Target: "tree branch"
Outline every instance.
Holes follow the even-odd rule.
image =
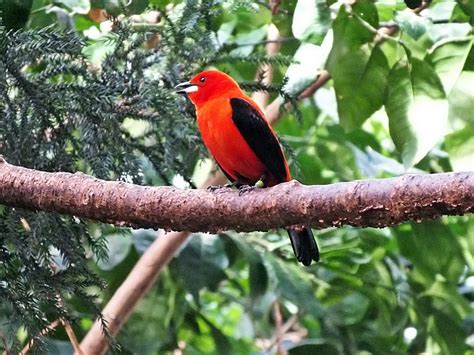
[[[60,319],[57,319],[47,326],[40,332],[40,336],[44,336],[61,324],[61,323]],[[30,351],[34,344],[36,337],[35,337],[31,339],[30,340],[21,351],[19,355],[25,355]]]
[[[268,85],[272,84],[273,78],[273,66],[269,64],[262,64],[258,69],[256,75],[256,80]],[[262,91],[257,91],[252,94],[252,98],[263,110],[267,106],[268,102],[270,96],[268,92]],[[270,24],[268,28],[267,35],[267,39],[271,41],[276,41],[280,38],[280,34],[278,28],[274,24]],[[269,57],[273,56],[278,53],[281,45],[277,42],[270,42],[266,44],[266,52]]]
[[[16,166],[3,162],[0,166],[0,203],[8,206],[56,212],[123,226],[172,230],[185,230],[197,232],[218,232],[229,229],[240,231],[251,231],[285,227],[297,224],[306,224],[316,228],[346,225],[362,227],[384,227],[412,220],[430,219],[445,215],[457,215],[474,212],[474,172],[424,175],[405,175],[397,178],[355,181],[322,186],[306,186],[294,181],[265,189],[256,189],[241,196],[236,190],[222,189],[215,192],[167,187],[148,187],[119,182],[104,181],[84,174],[56,173],[43,172]]]
[[[273,311],[275,326],[276,349],[276,354],[278,355],[282,355],[287,354],[282,345],[283,340],[282,321],[282,316],[280,306],[278,299],[276,299],[273,304]]]

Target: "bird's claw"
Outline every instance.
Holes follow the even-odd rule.
[[[224,184],[226,185],[208,186],[207,189],[208,191],[213,192],[220,192],[220,190],[223,190],[231,188],[232,189],[237,188],[239,192],[239,195],[242,195],[255,189],[256,188],[260,188],[264,187],[264,183],[262,179],[260,179],[254,184],[256,185],[250,185],[242,184],[242,183],[238,181],[232,183]]]
[[[235,185],[230,183],[229,184],[221,185],[217,185],[209,186],[208,185],[207,190],[211,192],[216,192],[216,191],[225,189],[234,188],[235,186]]]
[[[246,185],[242,185],[238,187],[239,195],[240,196],[255,189],[256,187],[257,186]]]
[[[253,185],[240,185],[238,188],[239,192],[239,196],[251,191],[257,188],[263,188],[264,186],[263,178],[261,179],[260,179]]]

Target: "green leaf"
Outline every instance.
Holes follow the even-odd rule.
[[[473,125],[468,125],[463,129],[458,131],[447,136],[445,143],[445,149],[449,154],[449,158],[454,171],[472,171],[474,168],[474,129]]]
[[[420,38],[426,32],[428,27],[431,25],[431,21],[425,17],[418,16],[418,15],[411,11],[400,11],[396,13],[396,14],[394,19],[402,31],[406,32],[410,36],[415,39]]]
[[[470,71],[463,71],[459,77],[451,93],[448,98],[449,104],[449,121],[454,131],[464,128],[465,125],[474,125],[474,118],[472,114],[474,111],[474,72]]]
[[[268,286],[268,274],[264,264],[261,260],[259,261],[250,261],[249,266],[249,281],[250,295],[252,298],[256,298],[265,294],[267,290]]]
[[[447,280],[438,276],[425,292],[420,293],[419,297],[431,297],[439,301],[435,305],[441,304],[443,309],[450,309],[454,315],[457,315],[461,319],[463,319],[471,313],[470,304],[466,298],[458,292],[457,285],[457,279],[451,278],[455,283],[447,281]]]
[[[333,24],[334,38],[334,44],[328,59],[327,67],[333,78],[338,106],[338,111],[341,124],[347,129],[352,129],[359,126],[373,113],[382,106],[383,102],[386,79],[389,71],[388,63],[384,54],[380,48],[367,44],[373,40],[374,34],[366,26],[378,27],[378,21],[377,10],[372,3],[362,2],[353,7],[353,14],[347,14],[345,7],[341,8]]]
[[[27,23],[31,10],[33,2],[32,0],[4,0],[3,4],[0,5],[2,12],[1,18],[4,26],[8,29],[18,29],[22,27]]]
[[[455,6],[456,8],[456,3],[453,1],[449,1],[447,2],[443,2],[435,3],[431,6],[430,7],[430,19],[433,21],[448,21],[451,19]]]
[[[305,340],[299,344],[289,349],[289,355],[300,355],[319,354],[332,355],[336,355],[341,353],[335,345],[316,340]]]
[[[217,32],[217,39],[219,44],[221,45],[226,43],[232,34],[236,26],[237,22],[235,19],[234,20],[222,23]]]
[[[82,52],[87,59],[93,64],[100,65],[107,55],[111,54],[115,47],[116,35],[109,33],[95,41],[91,41],[87,46],[83,47]]]
[[[286,92],[291,95],[296,95],[310,85],[316,78],[320,71],[324,66],[327,58],[330,46],[325,45],[320,46],[309,43],[303,43],[297,50],[294,55],[293,60],[294,62],[289,66],[285,75],[288,79],[283,89]]]
[[[249,281],[250,297],[255,298],[260,297],[266,293],[269,285],[269,276],[261,254],[254,249],[249,243],[239,237],[234,237],[230,235],[225,237],[230,245],[231,242],[236,250],[236,247],[243,254],[249,265]]]
[[[399,62],[391,71],[388,80],[388,97],[385,105],[389,121],[390,134],[398,150],[401,154],[404,166],[408,168],[419,162],[447,132],[448,103],[441,82],[436,73],[430,65],[412,57],[410,63]]]
[[[352,292],[332,307],[331,310],[332,317],[337,320],[341,324],[347,326],[353,325],[361,321],[364,317],[368,310],[370,305],[370,301],[367,297],[362,294],[358,292]]]
[[[332,66],[331,74],[333,78],[338,106],[338,112],[340,120],[340,124],[346,129],[351,130],[361,126],[372,114],[382,107],[385,96],[385,89],[389,72],[389,68],[387,60],[382,50],[378,47],[371,48],[369,45],[365,45],[339,58],[334,57],[330,58],[338,62]]]
[[[434,24],[428,27],[427,32],[428,38],[434,43],[439,41],[454,40],[467,37],[471,34],[472,28],[468,23],[454,23],[450,23],[442,24]]]
[[[270,255],[268,255],[265,260],[268,264],[267,268],[273,270],[273,276],[276,283],[277,290],[283,298],[284,298],[295,304],[302,312],[308,313],[315,317],[321,316],[323,312],[321,305],[315,297],[311,284],[308,278],[308,274],[302,272],[300,265],[284,263]]]
[[[298,39],[304,42],[310,42],[316,44],[320,44],[329,28],[331,21],[330,10],[325,0],[299,0],[296,5],[293,16],[292,29],[293,35]]]
[[[337,110],[337,102],[335,92],[333,87],[321,87],[315,92],[314,99],[317,106],[321,111],[325,115],[331,118],[334,122],[338,122],[339,118]]]
[[[227,265],[228,261],[224,253],[224,246],[218,237],[210,235],[202,235],[196,234],[191,237],[191,240],[180,253],[177,259],[179,272],[185,282],[185,286],[198,301],[199,297],[199,291],[203,288],[207,287],[212,291],[217,289],[219,283],[227,277],[224,269]]]
[[[140,229],[138,230],[134,230],[133,233],[132,240],[135,248],[138,254],[142,255],[148,248],[157,238],[159,233],[153,230],[145,229]]]
[[[119,16],[122,12],[122,8],[119,2],[119,0],[104,0],[104,7],[108,14],[112,15],[113,16]]]
[[[359,178],[357,167],[351,150],[344,143],[323,141],[318,141],[315,146],[317,154],[326,167],[332,171],[340,179],[344,181],[353,180]],[[333,159],[336,155],[339,159]]]
[[[444,88],[445,92],[449,95],[463,69],[466,59],[472,47],[472,40],[468,38],[452,41],[448,41],[437,44],[430,52],[426,59],[430,62],[439,76]]]
[[[219,235],[220,240],[223,242],[224,247],[224,251],[229,261],[229,266],[231,266],[235,263],[242,258],[242,252],[239,248],[237,243],[235,241],[230,235],[223,233]]]
[[[446,279],[456,282],[463,271],[464,265],[462,254],[462,249],[455,234],[451,232],[450,228],[439,221],[426,221],[420,224],[414,223],[411,224],[412,232],[404,232],[402,227],[394,229],[402,254],[410,259],[414,266],[414,273],[418,275],[423,281],[427,288],[431,286],[437,274],[443,275]]]
[[[239,57],[244,57],[250,55],[253,51],[256,44],[264,39],[267,33],[268,29],[268,24],[263,26],[246,33],[241,34],[236,37],[235,42],[238,46],[238,47],[231,51],[231,55]]]
[[[466,338],[468,335],[458,318],[449,313],[444,310],[432,309],[434,323],[435,327],[432,331],[435,340],[441,348],[440,353],[449,354],[462,354],[466,353],[467,347],[465,344]]]
[[[73,354],[74,350],[70,342],[69,341],[54,339],[48,338],[46,338],[42,341],[44,341],[48,350],[48,354],[53,355],[68,355]]]
[[[107,260],[100,260],[96,263],[100,269],[105,271],[109,271],[122,262],[128,255],[130,251],[133,242],[130,235],[126,235],[122,234],[111,234],[106,237],[109,252]]]
[[[127,9],[129,13],[134,14],[139,14],[143,12],[147,7],[149,3],[149,1],[147,0],[132,0],[128,2]]]
[[[460,7],[466,14],[472,18],[473,16],[474,18],[474,0],[456,0],[456,1]]]
[[[209,326],[216,348],[218,354],[228,354],[233,353],[233,350],[232,345],[230,341],[226,335],[222,333],[222,331],[214,325],[211,321],[206,318],[203,314],[199,313],[199,315],[204,322]]]
[[[188,310],[187,303],[185,299],[185,292],[175,283],[167,269],[165,269],[160,274],[159,280],[156,284],[137,305],[131,317],[127,322],[124,328],[124,331],[119,334],[117,339],[123,347],[122,353],[149,354],[157,351],[161,353],[164,352],[166,346],[176,347],[176,328],[185,327],[183,323],[185,314]]]
[[[366,28],[366,24],[370,25],[374,28],[378,28],[379,24],[379,20],[378,13],[377,9],[373,1],[367,0],[361,0],[351,5],[351,11],[350,16],[355,17],[357,22],[361,23],[361,26]],[[371,37],[372,39],[375,34],[370,31],[368,31],[372,33]],[[361,22],[363,21],[367,23],[364,25]]]
[[[385,1],[376,1],[375,4],[377,8],[379,19],[379,20],[384,22],[388,21],[392,21],[394,16],[394,9],[395,11],[397,1],[395,0],[389,0]],[[397,6],[400,7],[400,5]]]
[[[353,7],[351,14],[347,13],[345,7],[341,6],[337,16],[333,23],[334,44],[330,54],[328,65],[329,72],[337,64],[337,60],[352,50],[357,49],[363,45],[373,40],[375,34],[368,29],[362,22],[363,21],[374,28],[378,27],[378,17],[376,7],[370,2],[366,1],[357,2]]]

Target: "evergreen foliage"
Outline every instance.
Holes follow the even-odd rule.
[[[161,28],[132,25],[126,21],[114,20],[114,29],[107,40],[110,50],[99,66],[91,63],[85,55],[86,42],[74,31],[48,28],[24,31],[0,29],[0,152],[9,163],[46,171],[80,171],[105,179],[145,183],[144,167],[151,167],[160,177],[163,184],[169,184],[169,178],[179,173],[192,185],[190,177],[196,161],[204,151],[195,130],[192,107],[186,101],[174,94],[173,87],[206,65],[216,62],[237,61],[219,48],[212,27],[212,20],[220,10],[215,1],[188,1],[179,19],[165,17]],[[68,301],[82,301],[99,317],[99,312],[94,303],[95,295],[92,286],[104,287],[103,281],[88,269],[86,261],[92,254],[99,260],[108,256],[103,237],[92,236],[87,222],[53,213],[37,213],[2,206],[0,224],[0,300],[10,308],[9,329],[14,330],[23,325],[32,337],[58,317],[75,320]],[[143,43],[153,35],[159,35],[160,46],[149,49]],[[254,62],[288,61],[282,57],[269,61],[264,55],[253,55]],[[139,131],[129,129],[130,122],[140,122],[142,127]]]

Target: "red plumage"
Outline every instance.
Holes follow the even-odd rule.
[[[265,118],[264,114],[255,102],[243,92],[235,81],[227,74],[214,70],[208,70],[198,74],[189,81],[177,86],[178,92],[186,94],[196,107],[197,123],[205,144],[214,158],[228,178],[239,185],[253,185],[261,178],[266,186],[272,186],[291,179],[288,165],[280,144],[275,133]],[[310,265],[311,260],[319,261],[319,251],[310,229],[302,226],[288,229],[294,251],[299,261],[306,265]]]

